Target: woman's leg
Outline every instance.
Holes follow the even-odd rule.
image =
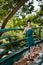
[[[34,53],[33,54],[34,50],[34,46],[30,47],[30,59],[33,59]]]

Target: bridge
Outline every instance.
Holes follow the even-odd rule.
[[[7,36],[7,35],[6,36],[2,36],[0,37],[0,65],[43,65],[43,37],[41,36],[41,34],[43,32],[43,27],[33,28],[37,30],[37,29],[40,29],[37,31],[38,32],[38,35],[37,36],[38,36],[38,39],[36,39],[36,35],[34,33],[33,36],[34,36],[34,41],[35,41],[35,50],[34,53],[35,53],[34,59],[36,60],[34,62],[29,61],[29,48],[28,45],[25,43],[26,38],[25,37],[21,39],[15,40],[13,42],[11,39],[14,37],[14,38],[16,38],[16,35],[13,36],[10,36],[9,35]],[[2,32],[5,33],[5,32],[8,32],[14,30],[15,32],[16,30],[23,30],[23,28],[9,28],[9,29],[0,29],[0,33],[2,33]],[[5,42],[3,43],[3,39],[8,39],[10,41],[5,43]],[[38,54],[37,54],[38,51]],[[22,42],[23,42],[23,43]],[[22,44],[21,44],[22,43]]]

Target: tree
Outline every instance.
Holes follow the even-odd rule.
[[[35,14],[37,14],[35,18],[34,17],[34,22],[38,23],[40,24],[38,25],[43,25],[43,1],[42,3],[43,0],[36,0],[39,1],[40,11]],[[36,22],[36,21],[37,21],[38,22]]]
[[[17,11],[27,0],[21,1],[19,0],[20,2],[18,6],[12,10],[12,12],[5,19],[2,25],[2,27],[1,28],[4,28],[8,21],[14,15],[14,13],[16,13]],[[26,10],[26,7],[29,7],[27,8],[28,11],[27,12],[30,13],[34,9],[32,5],[33,4],[33,1],[27,5],[24,5],[22,9],[22,12],[24,12],[24,10]],[[7,7],[6,8],[4,7],[5,9],[8,9],[8,5],[6,5]],[[11,4],[11,2],[10,3]],[[11,7],[11,5],[10,6]],[[9,8],[11,10],[11,9]],[[17,3],[17,2],[16,2]],[[31,6],[31,7],[30,6]],[[13,8],[13,7],[12,7]],[[30,7],[30,8],[29,8]],[[26,11],[25,12],[26,12]]]
[[[3,23],[1,28],[4,28],[6,25],[8,21],[17,11],[27,0],[22,0],[24,1],[20,1],[19,5],[11,11],[11,12],[5,19]],[[2,34],[1,32],[0,35]]]
[[[24,4],[27,0],[24,0],[22,1],[22,0],[14,1],[14,3],[16,3],[16,6],[18,4],[18,6],[17,6],[13,9],[13,6],[12,6],[12,0],[6,0],[8,3],[3,6],[4,11],[6,9],[8,14],[9,13],[9,9],[11,11],[10,14],[4,20],[3,24],[3,23],[1,28],[4,28],[11,17],[17,12],[17,11],[22,5],[24,5]],[[22,10],[24,11],[23,9],[25,9],[26,7],[24,8],[24,6],[23,6]],[[29,3],[29,6],[31,6],[30,4],[32,4],[32,3]],[[32,6],[30,10],[31,12]],[[5,5],[7,6],[5,7]],[[5,13],[3,12],[6,15]],[[9,7],[11,7],[9,8]],[[19,4],[18,3],[19,3]],[[11,4],[11,5],[10,4]],[[9,5],[10,5],[10,6]],[[13,10],[12,9],[13,9]],[[12,11],[11,10],[12,10]]]

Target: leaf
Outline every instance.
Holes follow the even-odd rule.
[[[5,0],[0,0],[0,2],[5,2]]]

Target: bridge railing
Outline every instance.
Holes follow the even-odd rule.
[[[8,47],[8,49],[5,50],[3,52],[0,53],[0,57],[1,59],[0,60],[1,65],[3,65],[3,64],[5,65],[9,63],[10,65],[12,65],[13,62],[10,61],[11,62],[11,64],[9,63],[9,61],[11,59],[12,61],[17,61],[17,57],[16,56],[18,56],[20,58],[22,57],[22,55],[21,56],[18,56],[18,54],[23,54],[25,51],[28,50],[28,47],[27,47],[26,43],[23,44],[19,44],[21,42],[26,40],[26,38],[24,38],[19,40],[16,40],[16,41],[11,41],[6,43],[0,44],[0,48],[2,47],[3,48],[3,47]],[[43,30],[43,27],[33,28],[33,30],[35,30],[34,32],[36,33],[36,32],[38,32],[38,36],[40,36],[38,37],[39,38],[39,41],[35,41],[35,45],[39,44],[40,42],[43,42],[43,40],[41,40],[42,37],[41,37],[41,34]],[[1,32],[4,32],[4,33],[10,31],[14,30],[15,32],[16,30],[23,30],[23,28],[9,28],[9,29],[0,29],[0,34]],[[0,37],[0,40],[6,39],[7,37],[8,39],[12,37],[15,37],[15,36],[4,36],[4,37]],[[10,51],[12,52],[14,50],[13,54],[10,55],[7,53]],[[9,55],[7,56],[8,57],[2,58],[3,55]],[[13,45],[14,46],[9,48],[8,46]],[[27,48],[24,49],[24,47],[27,47]],[[38,29],[38,31],[34,29]],[[13,58],[13,60],[11,58]],[[14,59],[15,57],[16,59]],[[6,60],[7,62],[5,62]],[[36,35],[35,36],[36,36]],[[5,62],[5,63],[4,63]]]
[[[18,61],[21,58],[25,55],[24,53],[27,51],[29,51],[29,47],[23,47],[18,49],[18,51],[11,53],[9,56],[8,52],[11,51],[15,49],[15,47],[14,48],[11,48],[4,51],[2,53],[0,53],[0,58],[1,58],[0,60],[0,63],[1,65],[5,65],[8,64],[9,65],[9,64],[12,65],[14,62]],[[43,40],[41,40],[36,42],[35,45],[38,45],[40,43],[43,42]],[[2,56],[4,55],[8,55],[6,57],[3,58]],[[25,44],[24,45],[25,46]],[[17,46],[16,47],[17,48]],[[23,46],[23,45],[22,45]],[[19,47],[20,47],[20,46]],[[2,58],[1,57],[2,57]]]
[[[43,36],[43,26],[39,27],[32,27],[34,32],[34,37],[38,37],[40,40]],[[11,31],[15,30],[14,31],[20,30],[18,31],[24,30],[24,28],[6,28],[4,29],[0,29],[0,33],[3,33],[1,32],[5,33]],[[16,37],[16,35],[12,36],[7,35],[9,36],[0,37],[0,40],[3,39],[7,38]],[[42,35],[41,36],[41,34],[42,34]]]
[[[34,32],[33,36],[34,34],[35,41],[37,37],[38,40],[42,40],[40,39],[43,38],[43,26],[39,27],[33,27]],[[3,32],[3,33],[11,31],[15,30],[13,31],[20,30],[24,30],[24,28],[8,28],[4,29],[0,29],[0,33]],[[0,41],[7,38],[11,40],[12,37],[16,37],[16,35],[12,36],[6,36],[0,37]],[[11,41],[8,43],[2,44],[3,47],[4,45],[7,46],[7,44],[11,44],[15,43],[15,41]],[[1,47],[1,43],[0,45]]]
[[[33,28],[34,33],[33,34],[35,40],[38,39],[38,40],[41,40],[41,38],[43,38],[43,27],[35,27]],[[9,31],[12,31],[12,30],[16,31],[16,30],[23,30],[24,28],[9,28],[9,29],[0,29],[0,34],[1,32],[4,32],[4,33]],[[11,42],[3,43],[3,44],[0,44],[0,48],[1,46],[5,46],[8,47],[8,45],[17,43],[18,42],[18,40],[15,41],[10,41]],[[6,39],[6,38],[11,39],[13,37],[15,38],[16,37],[16,35],[13,36],[3,36],[3,37],[0,37],[0,42],[1,40]],[[24,38],[25,39],[25,38]],[[22,39],[23,40],[23,39]],[[20,40],[19,41],[20,41]]]

